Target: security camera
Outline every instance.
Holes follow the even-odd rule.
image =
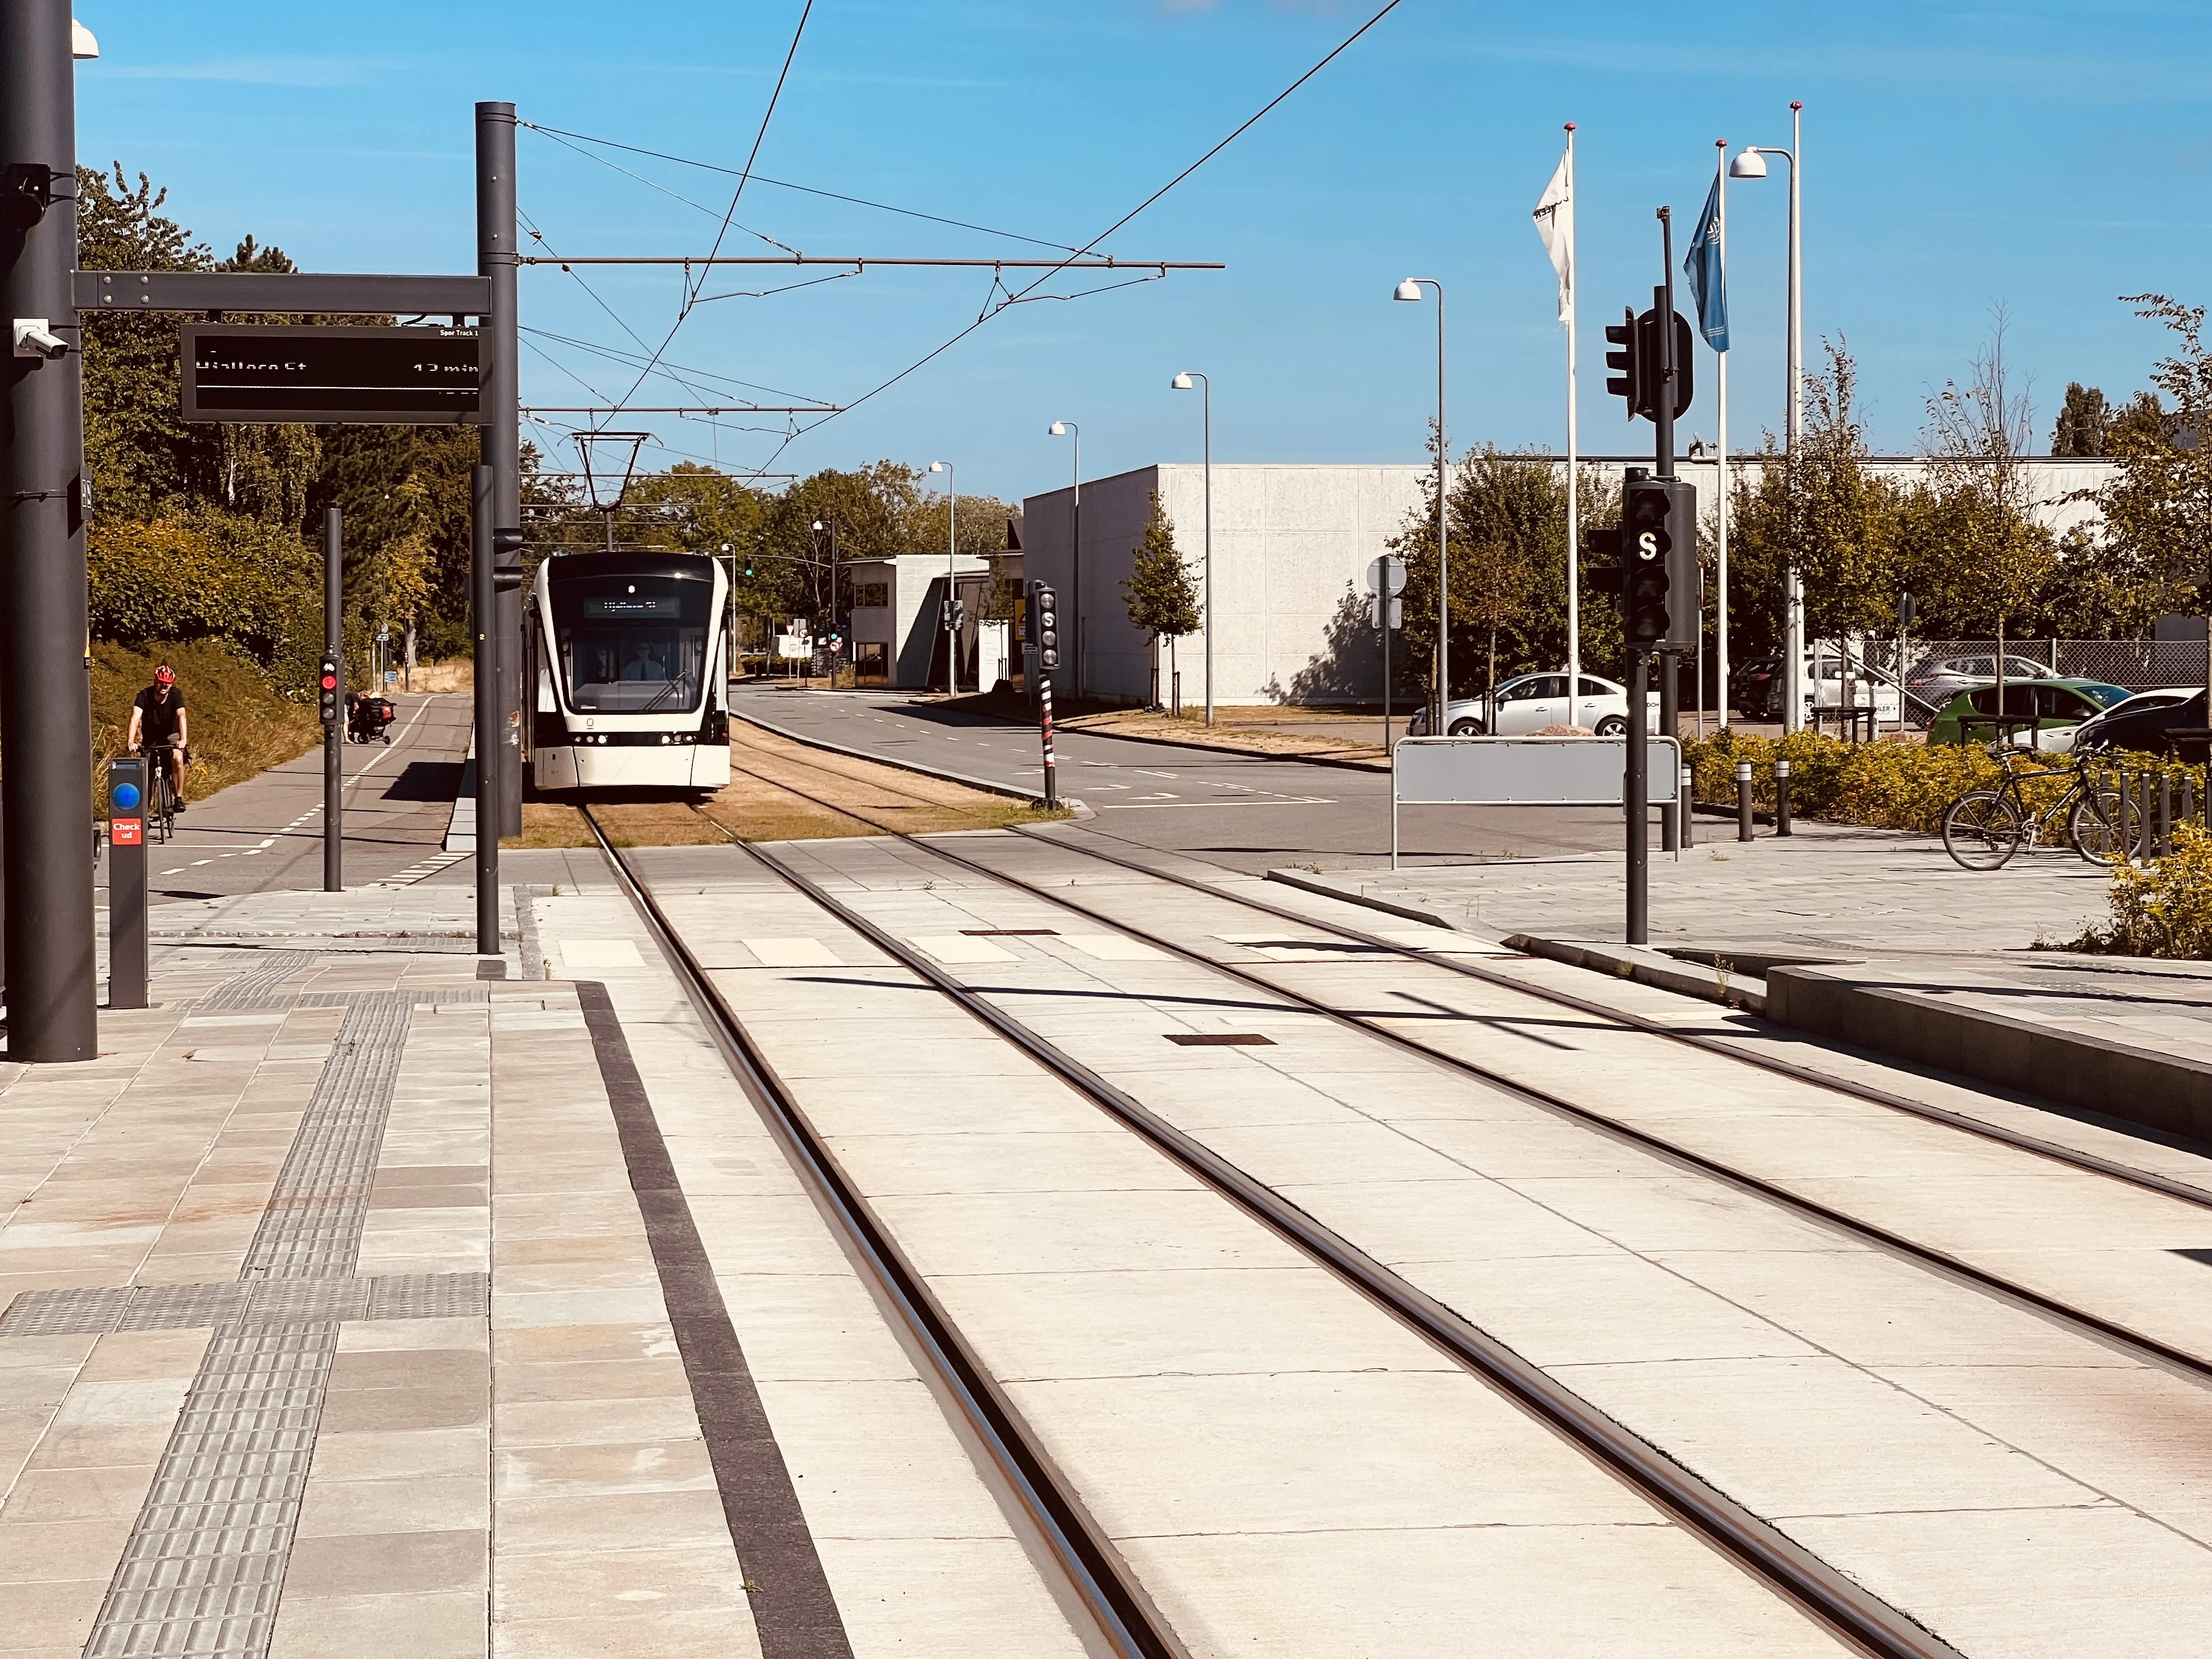
[[[52,331],[46,319],[19,319],[13,322],[14,355],[20,357],[58,359],[66,355],[70,349],[68,343]]]

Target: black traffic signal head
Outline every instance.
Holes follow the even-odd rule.
[[[1047,670],[1056,669],[1059,661],[1055,591],[1040,581],[1032,589],[1030,614],[1032,642],[1038,651],[1041,668]]]
[[[1650,649],[1665,643],[1669,631],[1669,558],[1673,543],[1668,521],[1669,501],[1665,484],[1657,480],[1638,480],[1625,486],[1621,538],[1625,605],[1624,628],[1628,644]]]
[[[1605,327],[1607,342],[1621,349],[1606,353],[1607,368],[1615,372],[1605,383],[1608,394],[1625,398],[1629,419],[1639,416],[1656,422],[1660,405],[1662,369],[1656,307],[1638,316],[1625,307],[1623,325]],[[1678,313],[1674,317],[1674,417],[1679,418],[1691,405],[1692,395],[1692,334],[1687,320]]]
[[[1638,361],[1641,334],[1633,310],[1624,307],[1624,324],[1606,326],[1604,332],[1607,343],[1620,349],[1607,351],[1604,361],[1608,370],[1615,372],[1606,381],[1607,393],[1624,398],[1626,404],[1626,416],[1632,420],[1642,411],[1643,398],[1642,389],[1643,372]]]
[[[325,653],[320,660],[318,680],[319,718],[326,725],[337,723],[340,717],[340,663],[337,656]]]

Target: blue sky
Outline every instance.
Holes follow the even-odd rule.
[[[1006,311],[922,371],[781,451],[778,472],[894,458],[954,460],[963,489],[1018,496],[1064,483],[1071,458],[1048,422],[1080,422],[1086,476],[1199,455],[1198,399],[1167,389],[1179,368],[1212,373],[1220,460],[1418,460],[1433,393],[1433,316],[1389,296],[1409,272],[1448,284],[1453,441],[1564,446],[1563,347],[1550,269],[1528,218],[1571,119],[1578,124],[1584,451],[1648,446],[1602,392],[1601,325],[1658,280],[1655,205],[1671,203],[1685,237],[1710,182],[1714,143],[1787,144],[1790,100],[1805,100],[1806,334],[1848,337],[1875,447],[1911,448],[1927,392],[1965,369],[2002,303],[2044,437],[2069,379],[2131,392],[2164,344],[2115,297],[2151,289],[2211,301],[2212,9],[2185,3],[1737,5],[1686,10],[1569,0],[1541,8],[1407,0],[1342,58],[1106,245],[1121,257],[1224,260],[1229,269]],[[80,159],[151,173],[182,221],[222,252],[249,230],[315,270],[472,270],[471,103],[510,98],[527,121],[731,167],[743,164],[799,12],[799,0],[702,6],[390,0],[374,10],[250,0],[78,0],[104,56],[79,68]],[[1112,223],[1296,78],[1381,3],[1352,0],[817,0],[757,165],[764,176],[1076,246]],[[667,352],[671,362],[811,398],[849,402],[971,323],[989,295],[989,272],[884,270],[773,296],[699,306]],[[604,151],[692,207],[527,131],[519,170],[523,210],[562,253],[693,253],[711,245],[733,180],[719,173]],[[1784,184],[1783,168],[1731,191],[1731,439],[1748,445],[1781,416]],[[737,220],[807,253],[1017,258],[1034,246],[753,183]],[[682,279],[672,272],[525,273],[525,326],[621,349],[666,334]],[[630,384],[613,362],[538,337],[522,362],[526,403],[578,404]],[[760,467],[781,445],[750,421],[654,423],[668,450]],[[768,289],[793,272],[729,271],[705,292]],[[1711,435],[1709,354],[1687,429]],[[662,381],[637,401],[697,401]]]

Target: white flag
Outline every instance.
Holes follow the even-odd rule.
[[[1573,316],[1573,285],[1574,213],[1570,153],[1564,155],[1533,213],[1535,226],[1559,276],[1559,321],[1571,323]]]

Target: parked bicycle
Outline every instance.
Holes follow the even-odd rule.
[[[1993,871],[2004,866],[2023,845],[2057,845],[2059,831],[2083,860],[2107,864],[2126,854],[2130,840],[2124,828],[2124,808],[2119,791],[2091,771],[2084,758],[2034,754],[2033,761],[2045,763],[2023,770],[2020,763],[2031,758],[2009,744],[1996,743],[1986,748],[2005,772],[2004,781],[1994,788],[1968,791],[1949,804],[1941,823],[1945,850],[1965,869]],[[2035,807],[2024,798],[2021,785],[2040,778],[2066,778],[2066,787],[2045,806]]]

